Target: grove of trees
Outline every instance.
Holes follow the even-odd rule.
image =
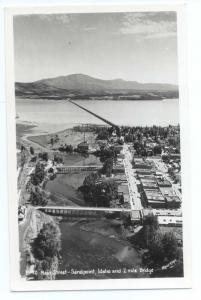
[[[34,173],[31,174],[31,183],[36,186],[37,185],[39,185],[44,180],[45,174],[44,165],[39,162],[36,165]]]
[[[42,277],[41,272],[42,271],[49,271],[51,268],[56,258],[58,258],[60,254],[61,248],[60,230],[59,230],[58,226],[52,223],[48,223],[44,224],[37,236],[33,241],[31,245],[31,251],[36,261],[35,267],[36,267],[37,274],[36,276],[38,280]]]
[[[113,198],[117,198],[118,191],[117,190],[117,183],[112,180],[101,181],[100,183],[97,183],[97,181],[100,177],[101,176],[97,173],[92,173],[86,177],[84,181],[82,186],[77,189],[82,192],[84,199],[86,203],[96,207],[110,207],[110,203]]]
[[[108,158],[108,160],[107,158],[103,164],[103,166],[101,170],[102,171],[100,172],[108,177],[110,177],[112,173],[113,169],[113,158]]]
[[[48,153],[46,152],[42,152],[38,154],[38,157],[47,162],[49,158]]]
[[[43,206],[47,205],[49,197],[48,193],[37,186],[38,187],[33,187],[30,192],[30,196],[29,200],[32,205],[35,206]]]

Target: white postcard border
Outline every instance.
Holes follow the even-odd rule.
[[[158,3],[132,5],[85,5],[63,6],[23,7],[5,8],[5,17],[6,38],[5,42],[6,64],[6,91],[7,113],[7,120],[8,174],[9,228],[10,242],[10,278],[11,290],[16,291],[66,290],[84,290],[129,289],[150,289],[173,288],[191,288],[191,211],[190,190],[189,139],[188,104],[187,83],[187,75],[186,30],[187,32],[185,13],[185,4],[158,5]],[[16,143],[15,120],[14,70],[13,43],[13,26],[12,21],[13,15],[19,14],[58,13],[73,13],[96,12],[115,12],[154,11],[169,11],[177,11],[178,21],[178,46],[179,68],[180,117],[181,133],[182,181],[183,193],[182,192],[183,206],[183,224],[184,278],[159,278],[137,279],[109,279],[99,280],[95,279],[91,280],[66,280],[44,281],[27,281],[19,276],[19,254],[18,247],[19,243],[18,236],[17,205],[17,185],[16,162]]]

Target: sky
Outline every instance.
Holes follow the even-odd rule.
[[[177,35],[176,12],[129,12],[127,13],[101,13],[57,14],[44,14],[20,15],[14,16],[13,24],[14,28],[14,48],[15,70],[15,80],[19,82],[30,82],[42,79],[77,73],[85,74],[102,79],[111,79],[120,78],[126,80],[131,80],[140,82],[165,83],[177,84]]]

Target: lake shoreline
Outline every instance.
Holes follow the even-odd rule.
[[[147,101],[135,100],[137,101],[125,100],[118,101],[112,100],[76,100],[76,103],[80,104],[88,110],[100,116],[118,126],[154,126],[152,125],[160,126],[177,125],[179,122],[179,99],[164,99],[163,101],[145,100]],[[62,100],[57,100],[37,99],[33,100],[29,99],[24,99],[16,98],[16,114],[18,117],[16,121],[20,123],[38,126],[38,133],[40,129],[44,133],[60,131],[74,126],[80,124],[86,124],[105,125],[104,122],[93,115],[77,107],[68,101]]]

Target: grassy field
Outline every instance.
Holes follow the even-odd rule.
[[[67,129],[56,133],[41,135],[33,136],[29,136],[29,138],[28,139],[42,146],[52,149],[56,149],[60,146],[65,144],[69,145],[70,144],[74,147],[75,147],[84,140],[84,134],[81,132],[74,131],[73,129]],[[85,134],[85,138],[88,143],[92,146],[95,144],[95,140],[96,136],[93,132],[86,132]],[[51,139],[56,139],[58,136],[58,141],[51,145]]]

